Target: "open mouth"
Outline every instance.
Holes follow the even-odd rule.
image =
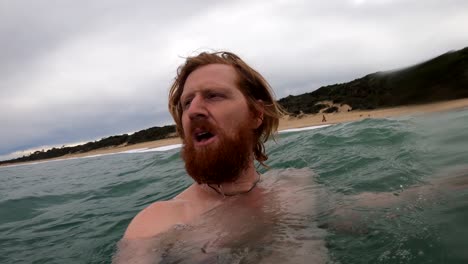
[[[206,143],[211,140],[210,139],[214,138],[215,135],[208,131],[201,131],[203,132],[198,132],[194,133],[194,138],[196,143]]]

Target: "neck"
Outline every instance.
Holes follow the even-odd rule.
[[[255,170],[253,163],[245,170],[244,170],[237,180],[232,182],[224,182],[220,184],[207,184],[208,187],[219,194],[225,196],[233,196],[247,193],[251,191],[251,190],[255,188],[260,179],[260,174]]]

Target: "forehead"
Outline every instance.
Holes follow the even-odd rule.
[[[189,93],[208,88],[225,88],[234,89],[238,90],[238,76],[236,71],[233,66],[224,64],[210,64],[201,67],[192,72],[188,77],[184,85],[182,95]]]

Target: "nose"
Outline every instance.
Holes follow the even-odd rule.
[[[194,97],[190,103],[190,104],[186,110],[188,117],[193,120],[194,119],[206,118],[207,116],[207,111],[205,103],[202,97],[198,95]]]

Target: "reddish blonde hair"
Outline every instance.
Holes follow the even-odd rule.
[[[263,112],[263,122],[254,132],[256,143],[253,150],[255,159],[261,164],[265,166],[263,162],[269,159],[265,152],[264,143],[272,136],[276,133],[278,127],[279,119],[285,112],[282,108],[276,101],[274,97],[274,93],[266,80],[257,72],[236,55],[230,52],[223,51],[219,52],[203,52],[196,56],[188,57],[185,62],[178,68],[176,77],[169,91],[169,110],[176,123],[176,127],[179,135],[184,140],[184,135],[182,123],[182,107],[180,103],[180,98],[182,94],[186,80],[191,73],[200,67],[211,64],[223,64],[232,66],[236,70],[238,77],[238,87],[245,97],[251,111],[256,112]],[[258,100],[263,101],[260,106]]]

